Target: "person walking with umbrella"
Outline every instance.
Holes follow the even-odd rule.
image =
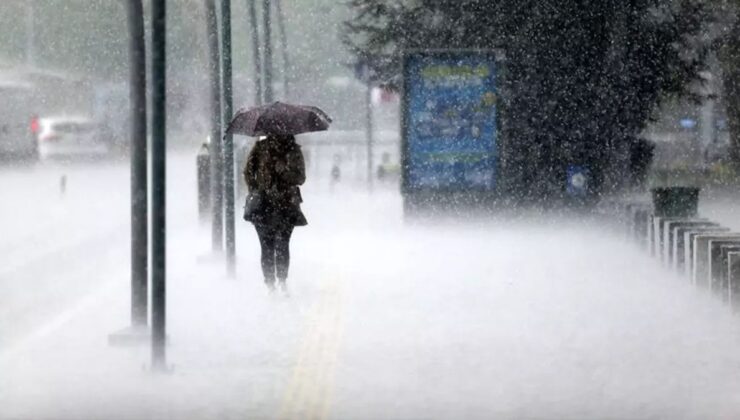
[[[295,227],[308,225],[300,206],[303,201],[299,187],[306,181],[304,155],[295,140],[295,134],[328,129],[331,120],[320,108],[292,105],[277,102],[269,105],[238,111],[226,132],[266,137],[257,141],[249,153],[243,174],[249,192],[245,206],[244,219],[254,224],[261,247],[261,266],[265,283],[270,291],[280,290],[287,295],[287,280],[290,262],[290,240]]]
[[[276,135],[270,134],[265,139],[258,141],[250,151],[244,171],[244,178],[253,201],[255,195],[260,195],[259,202],[245,218],[254,224],[261,246],[261,263],[265,284],[274,291],[277,277],[278,285],[283,292],[287,292],[287,281],[290,258],[289,243],[294,227],[307,225],[307,221],[300,208],[302,200],[299,188],[305,181],[305,166],[302,151],[292,135]]]

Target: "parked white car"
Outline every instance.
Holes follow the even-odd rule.
[[[102,137],[100,128],[92,119],[85,117],[47,117],[39,119],[38,146],[39,156],[43,159],[56,159],[94,157],[108,156],[111,152],[110,142]]]

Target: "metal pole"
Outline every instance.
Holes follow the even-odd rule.
[[[208,41],[210,57],[211,105],[211,141],[209,149],[211,153],[211,162],[212,224],[212,247],[214,251],[221,251],[223,247],[223,187],[222,144],[220,78],[220,61],[219,42],[218,19],[215,0],[206,0],[207,26]]]
[[[372,103],[372,85],[368,78],[366,92],[366,128],[367,150],[367,172],[368,190],[373,191],[373,126]]]
[[[271,22],[271,0],[263,0],[263,14],[264,46],[263,66],[264,74],[264,103],[270,103],[274,101],[274,97],[272,85],[272,74],[273,70],[272,57]]]
[[[35,15],[34,0],[26,0],[26,63],[29,67],[33,67],[35,63],[35,43],[36,45],[35,36],[36,38],[35,29]]]
[[[235,226],[234,189],[235,180],[234,175],[234,156],[233,137],[230,133],[224,136],[224,185],[225,195],[224,199],[225,211],[225,237],[227,256],[227,271],[230,276],[235,276]],[[222,18],[222,77],[223,99],[223,128],[227,127],[231,120],[233,112],[232,69],[231,22],[231,0],[222,0],[221,6]]]
[[[152,270],[152,358],[151,365],[153,370],[166,370],[165,344],[166,336],[166,0],[152,0],[152,163]]]
[[[255,0],[247,0],[248,13],[252,44],[253,58],[255,69],[254,75],[255,81],[255,105],[261,105],[263,101],[262,78],[262,64],[259,31]]]
[[[128,8],[130,64],[131,139],[131,265],[131,313],[133,326],[145,326],[148,322],[148,228],[147,212],[148,208],[147,153],[146,53],[142,0],[127,0]]]
[[[290,70],[290,64],[288,51],[287,34],[285,24],[285,17],[282,6],[282,0],[274,0],[275,4],[278,22],[278,26],[280,33],[281,49],[283,65],[282,77],[283,85],[283,97],[287,98],[289,94]]]

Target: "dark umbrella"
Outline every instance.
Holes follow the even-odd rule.
[[[314,106],[295,105],[279,102],[257,107],[243,108],[237,111],[227,130],[227,134],[240,134],[257,137],[270,134],[283,135],[295,135],[303,133],[327,130],[332,120],[325,112]]]

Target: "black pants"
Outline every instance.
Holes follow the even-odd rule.
[[[286,280],[288,276],[290,258],[289,243],[294,226],[275,226],[256,224],[255,226],[259,239],[261,247],[261,264],[265,281],[267,284],[274,284],[276,276],[282,281]]]

